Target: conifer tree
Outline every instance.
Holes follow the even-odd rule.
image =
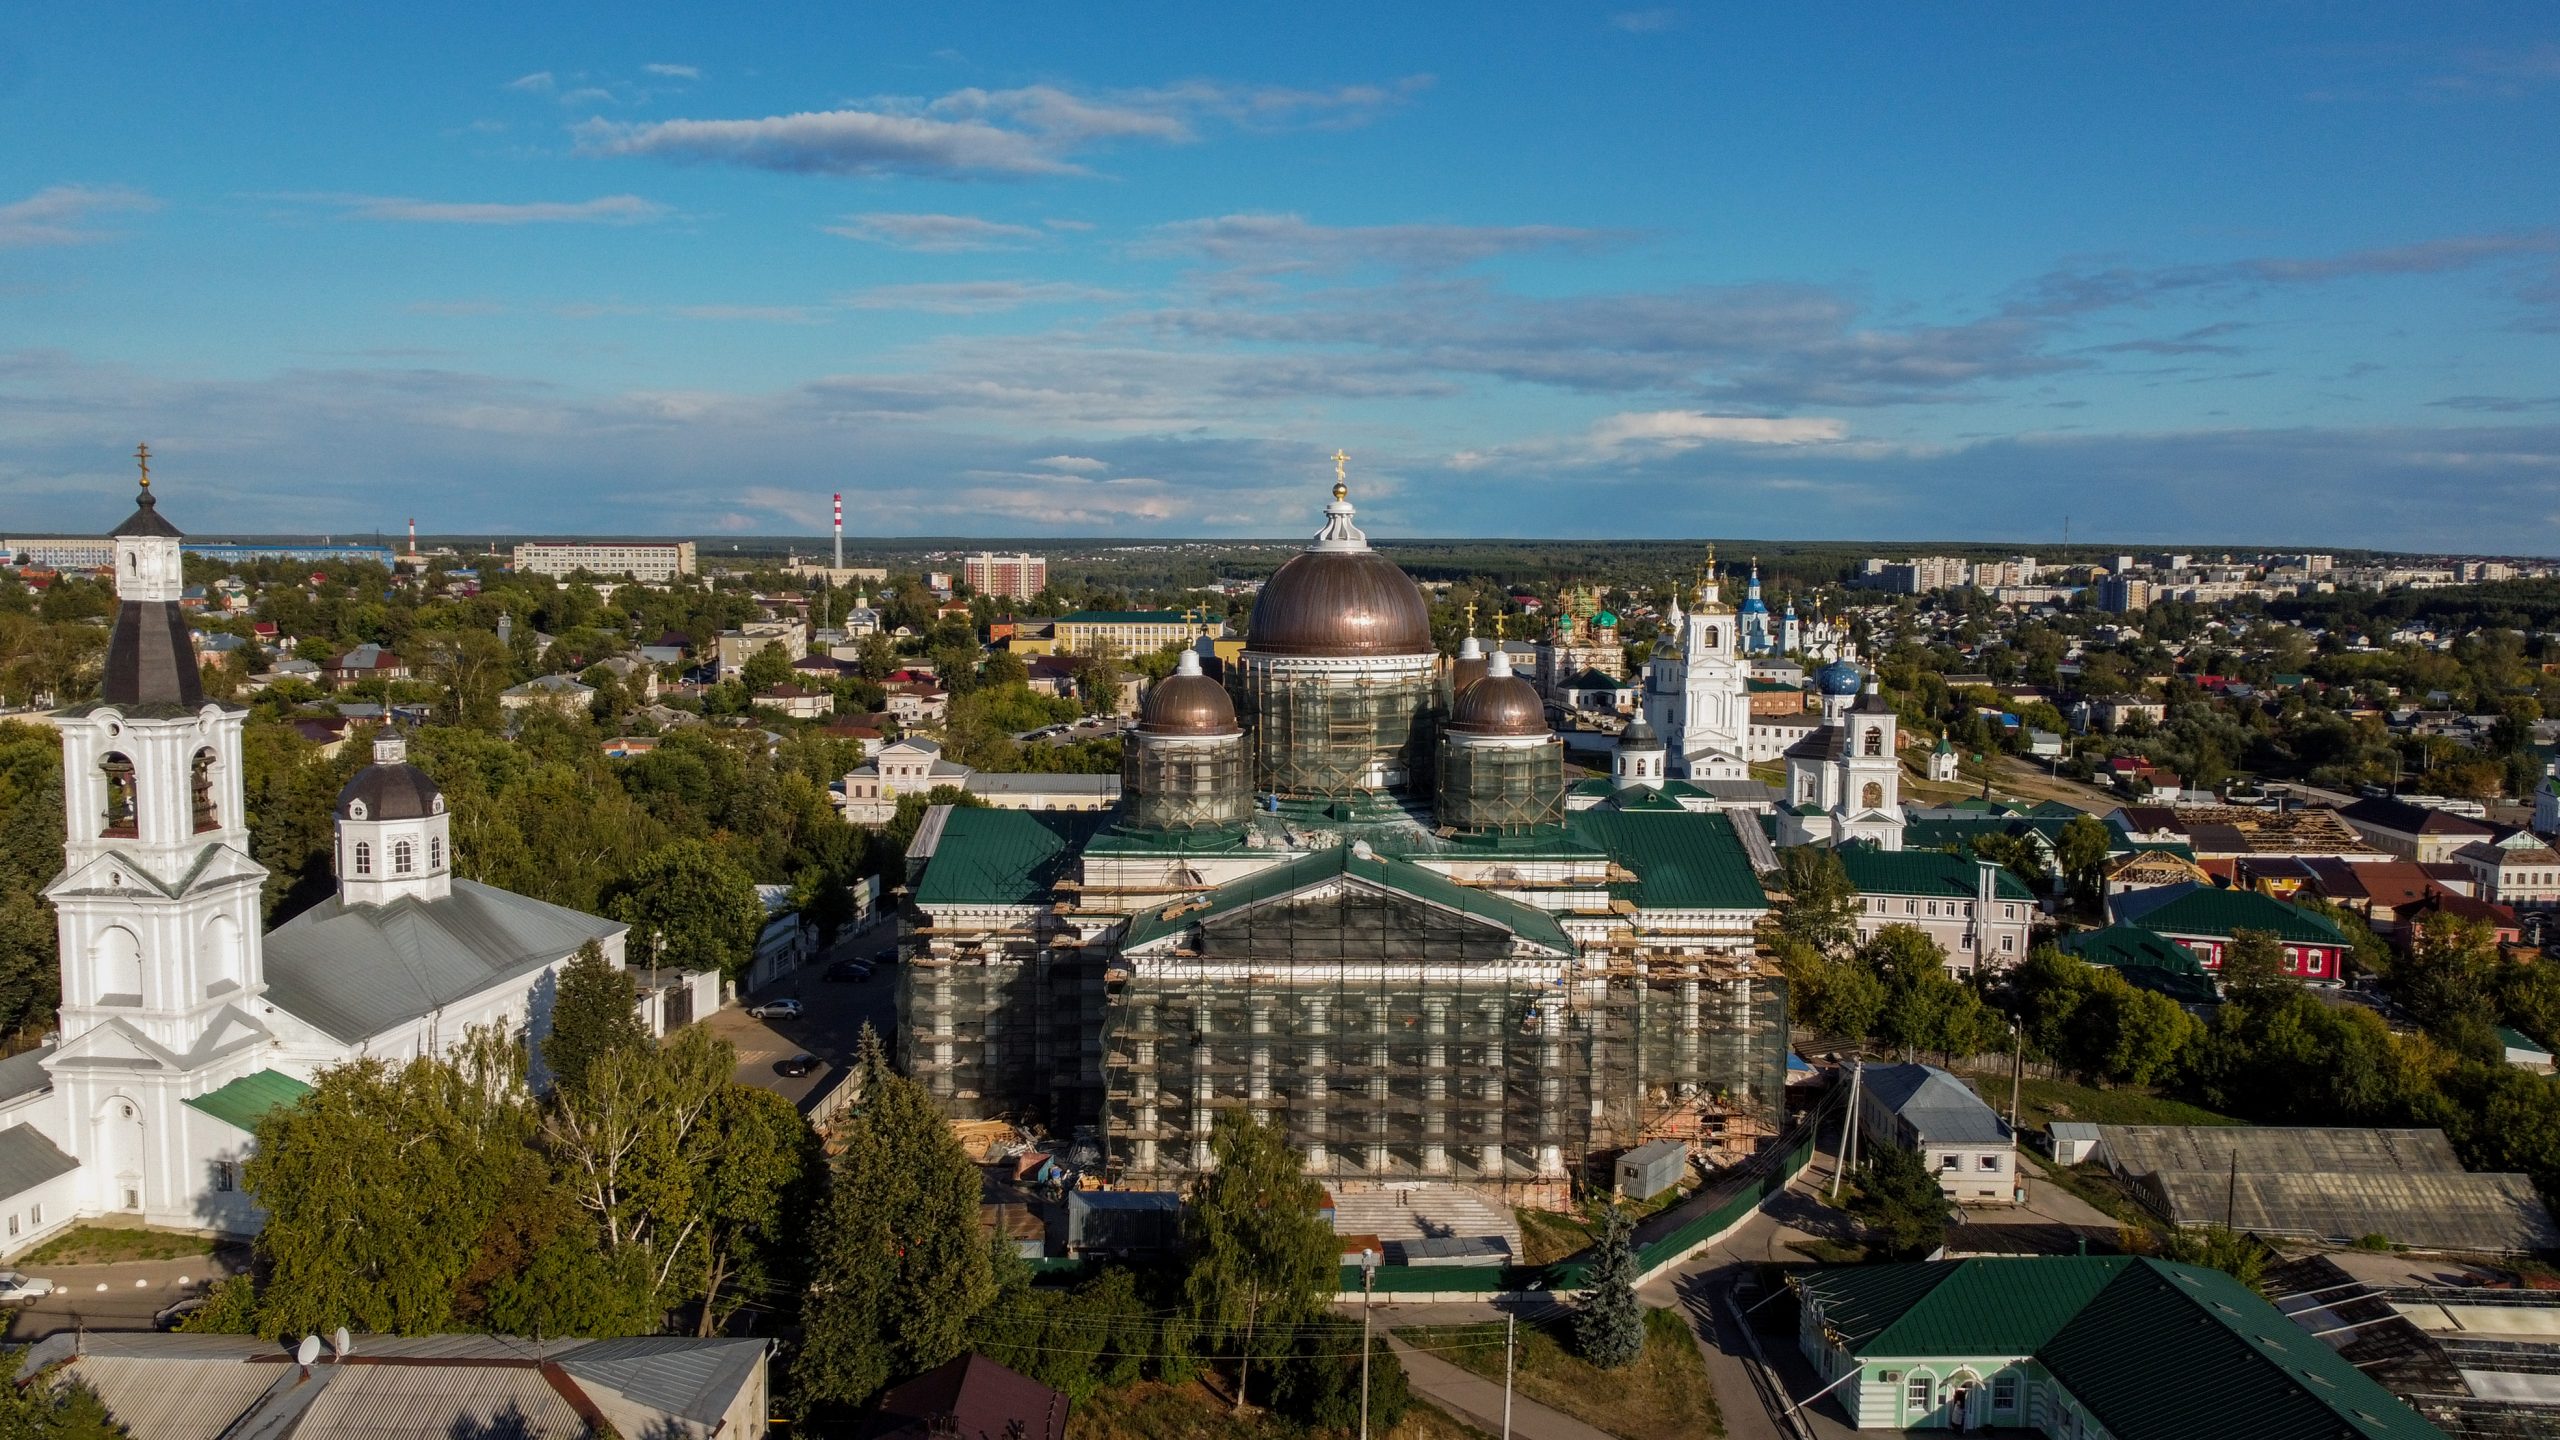
[[[1576,1347],[1585,1359],[1601,1369],[1618,1369],[1633,1363],[1641,1354],[1645,1339],[1644,1313],[1634,1291],[1639,1265],[1633,1242],[1633,1225],[1622,1209],[1612,1203],[1606,1211],[1603,1234],[1573,1319]]]

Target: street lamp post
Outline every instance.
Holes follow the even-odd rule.
[[[1360,1256],[1363,1290],[1363,1346],[1361,1360],[1361,1391],[1360,1440],[1369,1440],[1369,1396],[1371,1309],[1374,1276],[1380,1257],[1375,1247],[1364,1247]]]

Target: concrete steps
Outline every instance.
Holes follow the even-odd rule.
[[[1383,1240],[1415,1240],[1439,1236],[1463,1238],[1500,1237],[1515,1257],[1524,1253],[1520,1228],[1511,1210],[1459,1186],[1426,1184],[1347,1193],[1336,1190],[1334,1228],[1339,1235],[1374,1235]]]

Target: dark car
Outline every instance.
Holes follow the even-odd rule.
[[[819,1063],[817,1057],[802,1051],[776,1063],[775,1070],[777,1074],[786,1077],[803,1077],[812,1073]]]
[[[153,1318],[154,1329],[163,1332],[176,1330],[189,1318],[209,1303],[205,1297],[195,1297],[181,1300],[157,1312]]]
[[[894,963],[898,956],[898,949],[893,946],[879,951],[872,957],[871,963],[875,965],[884,966]]]
[[[832,963],[824,973],[824,979],[833,982],[857,982],[869,979],[873,971],[869,966],[859,961],[846,960]]]

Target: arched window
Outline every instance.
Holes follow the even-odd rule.
[[[108,837],[133,837],[138,835],[134,764],[121,752],[110,752],[101,758],[99,766],[105,787],[101,834]]]
[[[1883,731],[1881,726],[1867,728],[1864,738],[1864,755],[1872,757],[1880,756],[1884,753],[1883,746]]]
[[[200,833],[220,828],[214,783],[215,752],[210,747],[198,750],[192,761],[191,780],[194,831]]]
[[[1883,788],[1880,783],[1870,782],[1864,788],[1862,795],[1862,807],[1868,809],[1880,809],[1883,804]]]
[[[410,840],[403,838],[394,842],[392,849],[392,869],[394,874],[410,874],[414,868],[414,847]]]
[[[435,871],[443,869],[445,864],[444,843],[441,836],[430,837],[429,857],[429,869]]]
[[[372,872],[372,854],[369,842],[357,840],[352,847],[352,874],[359,876],[369,876]]]
[[[1711,650],[1717,648],[1720,643],[1720,631],[1718,627],[1712,626],[1703,627],[1702,634],[1703,647]]]
[[[112,925],[101,931],[92,944],[92,973],[101,1003],[139,1004],[143,989],[141,944],[135,932],[120,925]]]

